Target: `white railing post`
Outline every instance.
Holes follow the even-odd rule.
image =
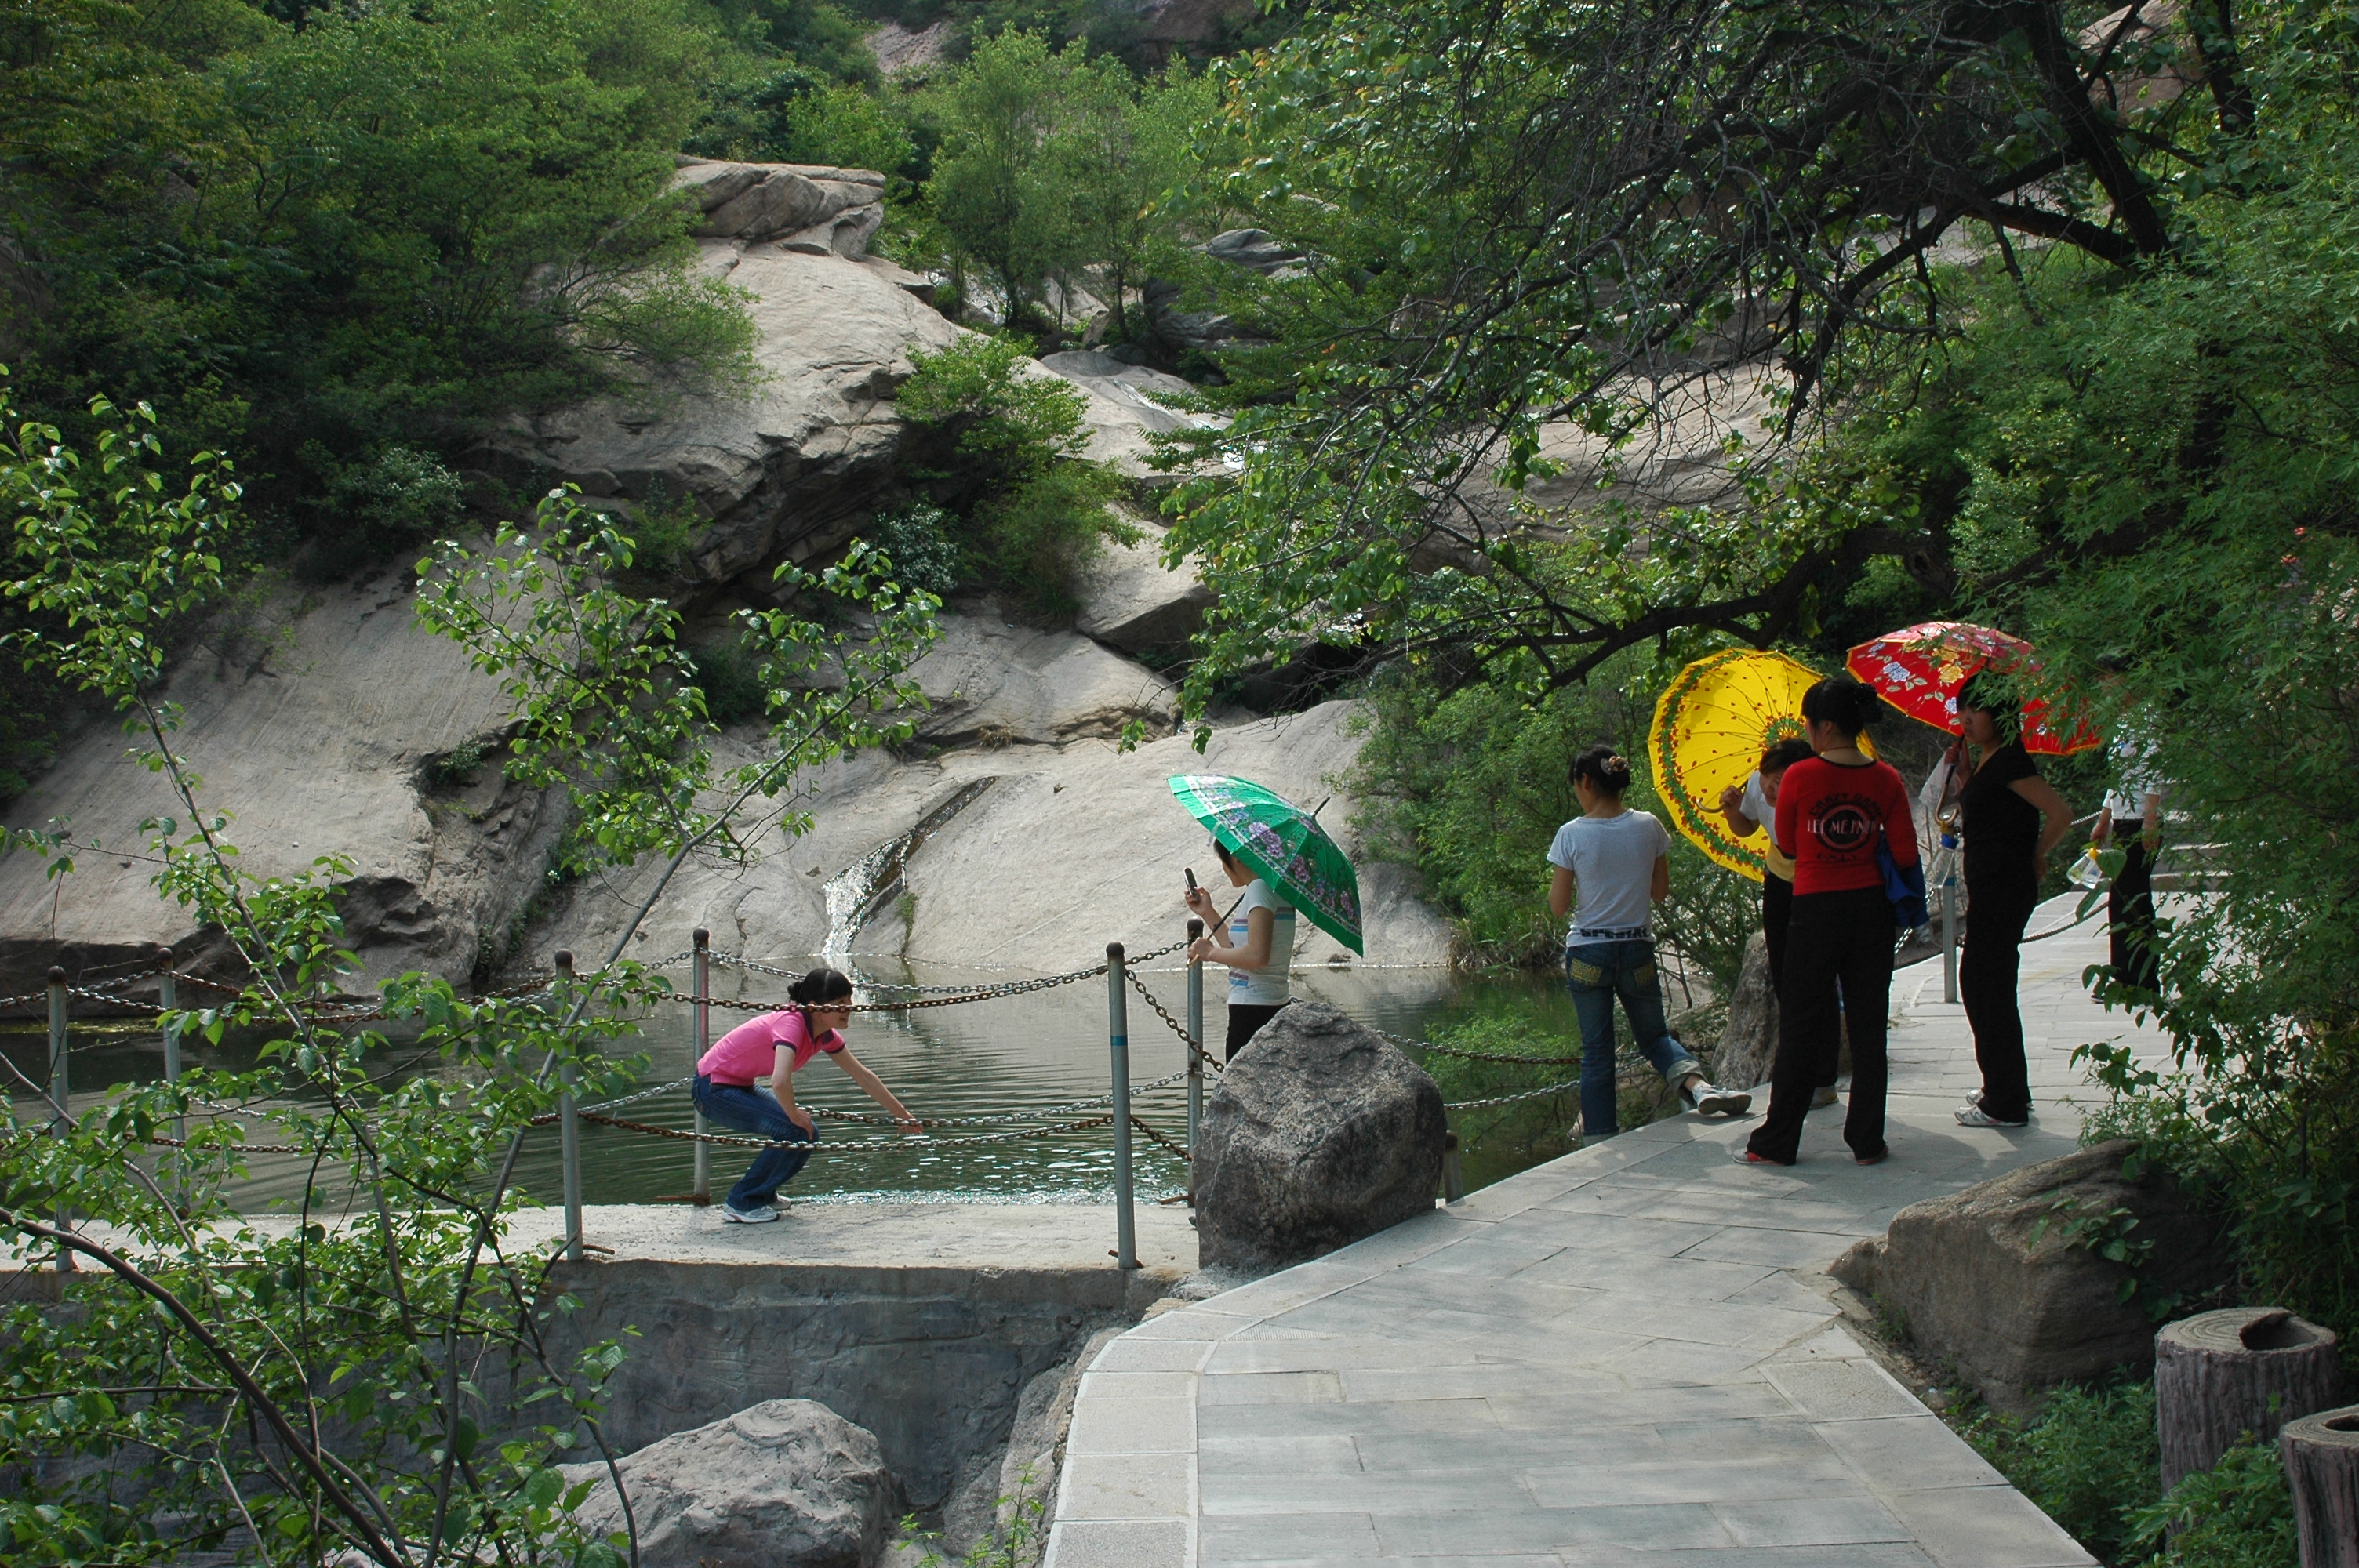
[[[1125,950],[1119,942],[1107,945],[1112,1091],[1114,1133],[1114,1172],[1117,1227],[1117,1262],[1122,1271],[1137,1269],[1133,1206],[1132,1152],[1127,1044]]]
[[[1192,1190],[1192,1161],[1196,1153],[1203,1096],[1203,1045],[1204,1034],[1203,969],[1201,960],[1191,957],[1188,968],[1187,998],[1189,1042],[1187,1126],[1186,1148],[1191,1162],[1190,1184]],[[1204,932],[1202,920],[1191,917],[1186,924],[1190,946]]]
[[[163,1027],[164,1072],[168,1083],[177,1085],[181,1074],[181,1038],[183,1024],[179,1020],[169,1020]],[[159,1009],[168,1013],[177,1010],[177,979],[172,968],[173,955],[168,946],[158,949],[158,985]],[[174,1136],[185,1145],[188,1133],[186,1117],[174,1118]]]
[[[583,1256],[582,1198],[577,1098],[572,1089],[578,1074],[571,1060],[560,1063],[560,1130],[565,1234],[564,1255],[569,1261],[580,1261]],[[568,949],[555,953],[556,983],[553,993],[556,1013],[561,1020],[571,1004],[574,981],[573,957]]]
[[[695,1060],[700,1062],[711,1046],[710,1027],[709,930],[700,927],[693,932],[692,977]],[[709,1130],[704,1113],[700,1108],[693,1112],[693,1130],[700,1137],[693,1146],[693,1178],[690,1201],[701,1207],[711,1205],[710,1155],[712,1145],[702,1140]]]
[[[51,1119],[51,1135],[63,1140],[71,1130],[69,1059],[70,1006],[66,974],[60,967],[52,966],[47,972],[50,1065],[50,1094],[59,1113]],[[56,1267],[60,1271],[73,1271],[74,1266],[71,1250],[60,1242]],[[71,1225],[71,1211],[60,1205],[54,1217],[60,1230]]]

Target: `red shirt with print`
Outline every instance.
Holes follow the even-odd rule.
[[[1795,860],[1794,892],[1798,895],[1882,887],[1884,881],[1877,860],[1877,847],[1888,838],[1895,862],[1907,867],[1919,859],[1913,816],[1906,787],[1897,771],[1883,762],[1846,766],[1813,757],[1789,766],[1779,787],[1774,830],[1778,849]]]

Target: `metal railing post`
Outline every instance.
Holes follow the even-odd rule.
[[[1117,1223],[1117,1260],[1120,1270],[1134,1270],[1139,1267],[1136,1252],[1127,1044],[1125,951],[1121,943],[1112,943],[1107,946],[1112,1092],[1114,1135],[1114,1173]]]
[[[181,1038],[183,1024],[179,1019],[165,1022],[163,1030],[164,1071],[168,1084],[177,1085],[181,1074]],[[169,947],[158,947],[158,982],[159,1008],[168,1013],[177,1009],[177,979],[172,968],[173,955]],[[187,1124],[185,1115],[174,1118],[174,1136],[185,1145],[187,1138]]]
[[[1196,1152],[1203,1098],[1203,1044],[1204,1036],[1203,969],[1201,960],[1191,958],[1188,968],[1187,999],[1189,1041],[1187,1129],[1186,1148],[1191,1162]],[[1204,934],[1202,920],[1191,917],[1186,924],[1190,946]]]
[[[71,1129],[69,1058],[70,1005],[66,975],[62,968],[52,966],[47,972],[50,1058],[50,1095],[58,1110],[50,1124],[51,1135],[63,1140]],[[71,1250],[60,1243],[56,1267],[60,1271],[73,1271],[74,1266]],[[71,1225],[71,1211],[61,1205],[54,1217],[61,1230]]]
[[[701,1061],[711,1046],[710,1027],[709,930],[699,927],[692,934],[693,1032],[696,1061]],[[693,1178],[690,1200],[698,1206],[709,1206],[711,1201],[710,1143],[701,1140],[709,1130],[704,1113],[700,1108],[693,1112],[693,1130],[700,1137],[693,1146]]]
[[[1462,1200],[1465,1195],[1458,1135],[1453,1131],[1446,1131],[1442,1176],[1443,1197],[1445,1205],[1453,1205]]]
[[[560,1122],[565,1235],[564,1255],[569,1261],[579,1261],[583,1257],[582,1200],[577,1098],[572,1089],[578,1074],[571,1060],[560,1063],[560,1080],[564,1087],[560,1098]],[[570,1005],[574,982],[573,957],[570,950],[559,950],[554,956],[556,980],[552,994],[560,1018]]]
[[[1945,1003],[1954,1004],[1959,1001],[1956,911],[1958,888],[1953,861],[1944,876],[1942,908],[1943,996]]]

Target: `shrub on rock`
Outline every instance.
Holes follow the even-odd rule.
[[[1193,1169],[1200,1258],[1204,1266],[1265,1271],[1314,1258],[1432,1208],[1443,1157],[1446,1126],[1440,1091],[1422,1070],[1374,1033],[1325,1004],[1297,1001],[1277,1015],[1225,1070],[1205,1110]]]
[[[1954,1357],[1960,1371],[1995,1410],[2021,1414],[2059,1383],[2094,1381],[2123,1366],[2148,1370],[2154,1360],[2154,1323],[2143,1303],[2148,1299],[2196,1299],[2218,1290],[2231,1274],[2216,1222],[2200,1214],[2167,1176],[2148,1165],[2124,1171],[2136,1143],[2115,1139],[1900,1211],[1883,1241],[1862,1241],[1835,1262],[1835,1277],[1879,1298],[1905,1318],[1909,1336],[1924,1352]]]
[[[885,1551],[894,1513],[895,1486],[873,1434],[813,1400],[773,1400],[639,1449],[618,1462],[637,1528],[640,1568],[699,1568],[701,1563],[762,1563],[766,1568],[872,1568]],[[623,1531],[624,1513],[612,1481],[606,1478],[584,1501],[576,1517],[593,1532]],[[571,1479],[598,1478],[603,1466],[567,1466]]]

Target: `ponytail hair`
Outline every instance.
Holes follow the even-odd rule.
[[[1574,783],[1586,779],[1601,793],[1618,799],[1628,788],[1632,781],[1632,769],[1627,760],[1609,745],[1596,744],[1577,754],[1571,764],[1570,777]]]
[[[854,987],[850,978],[833,968],[822,966],[812,969],[788,986],[789,1001],[805,1008],[851,999],[854,994]]]
[[[1882,703],[1875,690],[1846,674],[1820,679],[1806,691],[1802,703],[1802,715],[1809,721],[1832,724],[1848,740],[1856,740],[1859,734],[1880,717]]]

